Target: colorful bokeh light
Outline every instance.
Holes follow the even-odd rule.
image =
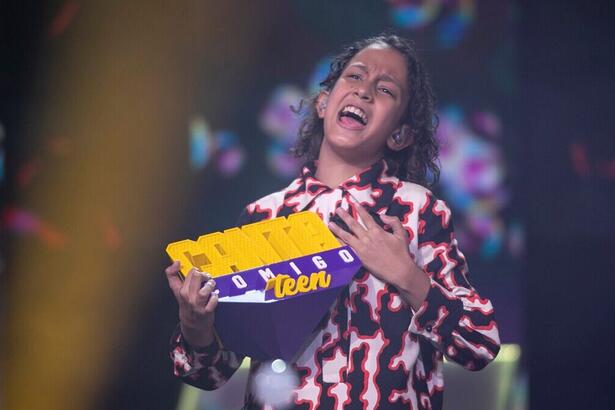
[[[307,82],[307,91],[303,91],[299,86],[285,84],[277,86],[273,91],[260,116],[259,121],[262,131],[272,139],[266,151],[266,157],[270,170],[276,175],[284,179],[288,179],[296,176],[300,166],[301,162],[290,153],[291,148],[295,145],[300,124],[306,107],[301,104],[308,104],[311,96],[315,95],[320,89],[320,83],[326,78],[333,58],[328,56],[319,60],[312,71]]]
[[[243,168],[246,156],[243,148],[237,135],[233,131],[227,130],[221,130],[213,133],[207,121],[201,116],[196,116],[191,121],[189,127],[190,132],[189,137],[189,156],[190,166],[195,170],[203,170],[210,162],[215,164],[215,169],[222,177],[233,177]]]
[[[509,202],[510,193],[506,183],[506,172],[502,149],[499,143],[501,132],[501,122],[496,114],[484,111],[476,112],[467,116],[459,106],[448,106],[440,112],[440,123],[437,134],[440,145],[441,176],[440,183],[444,196],[460,215],[457,221],[457,232],[467,249],[479,252],[483,256],[489,258],[497,256],[502,251],[506,238],[506,225],[501,213]],[[513,247],[516,251],[522,247],[517,234]]]
[[[475,0],[420,0],[416,1],[408,0],[388,0],[391,19],[394,25],[403,29],[415,31],[433,28],[436,43],[442,48],[447,49],[456,47],[464,37],[467,29],[475,19]]]

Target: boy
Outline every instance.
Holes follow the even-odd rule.
[[[442,355],[470,370],[479,370],[496,357],[499,347],[499,337],[490,300],[480,297],[467,281],[467,264],[457,246],[449,208],[426,188],[428,173],[438,177],[434,100],[428,78],[410,43],[394,34],[358,41],[335,58],[321,91],[308,106],[309,112],[300,129],[295,154],[307,160],[301,176],[284,189],[248,205],[238,223],[242,225],[306,210],[316,212],[339,239],[353,248],[363,263],[363,267],[341,294],[317,327],[292,365],[299,375],[300,385],[294,392],[292,409],[384,408],[441,409],[443,399]],[[192,269],[183,284],[178,277],[179,263],[175,262],[166,271],[170,286],[178,301],[180,309],[180,324],[172,340],[171,352],[176,374],[189,384],[210,390],[221,386],[239,366],[243,357],[224,349],[215,337],[213,325],[217,296],[211,293],[216,282],[205,274]],[[261,363],[252,361],[245,408],[261,408],[251,393],[252,378]]]

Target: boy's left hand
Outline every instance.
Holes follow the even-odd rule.
[[[354,206],[364,227],[341,207],[336,209],[336,213],[346,224],[351,232],[344,230],[336,224],[330,222],[329,227],[334,234],[353,249],[359,257],[365,268],[380,279],[393,285],[397,283],[401,277],[412,274],[411,269],[416,266],[409,253],[408,246],[408,235],[398,218],[386,215],[379,216],[383,222],[392,228],[393,233],[386,232],[361,205],[355,202]]]
[[[367,270],[381,280],[397,287],[403,296],[411,296],[407,298],[403,297],[415,308],[421,304],[426,292],[421,291],[418,299],[409,295],[404,295],[404,291],[412,289],[415,282],[423,283],[423,288],[427,276],[416,264],[410,255],[408,247],[408,235],[398,218],[386,215],[380,215],[381,220],[392,228],[393,233],[389,233],[379,226],[369,213],[359,204],[355,200],[354,205],[363,226],[342,208],[337,208],[336,212],[349,228],[350,232],[347,232],[334,223],[328,222],[329,229],[340,239],[354,250]]]

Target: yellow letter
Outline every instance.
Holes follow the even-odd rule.
[[[206,257],[202,252],[197,242],[190,240],[184,240],[169,244],[166,249],[167,252],[173,261],[177,260],[180,261],[181,267],[181,272],[185,278],[192,267],[199,266],[207,261]]]
[[[264,238],[269,245],[274,251],[277,260],[267,261],[267,263],[273,263],[298,257],[303,255],[286,233],[286,229],[288,229],[288,221],[283,217],[260,222],[244,226],[242,229],[250,238],[261,243]]]
[[[241,271],[251,269],[267,264],[266,260],[260,255],[266,255],[268,245],[264,239],[261,241],[256,241],[249,237],[239,228],[232,228],[224,231],[224,235],[229,248],[228,250],[235,260],[235,264],[240,272]]]
[[[273,279],[271,279],[268,283],[267,288],[269,288],[269,284],[273,282],[274,290],[274,294],[275,298],[280,298],[284,297],[284,293],[282,287],[283,282],[284,282],[291,277],[287,275],[278,275]]]
[[[214,277],[235,272],[242,271],[339,247],[338,241],[315,213],[308,211],[290,215],[288,219],[281,217],[246,225],[241,228],[233,228],[199,237],[197,241],[186,240],[172,243],[167,246],[167,252],[173,260],[179,260],[181,264],[181,271],[185,276],[191,268],[195,267],[210,274]]]
[[[210,234],[199,237],[198,244],[203,253],[206,257],[209,263],[204,264],[197,266],[199,269],[208,273],[214,277],[238,271],[240,270],[236,265],[237,262],[234,256],[228,251],[231,247],[223,233],[219,232]]]
[[[172,259],[181,261],[182,271],[184,277],[193,266],[210,274],[215,277],[221,275],[234,272],[240,270],[234,257],[229,251],[230,247],[228,242],[220,232],[214,233],[202,236],[195,242],[190,240],[179,241],[168,245],[167,250]]]
[[[297,292],[296,281],[292,278],[288,277],[284,282],[282,288],[283,286],[283,295],[286,296],[292,296],[296,294]]]
[[[320,271],[317,273],[312,273],[310,277],[310,289],[313,290],[318,289],[316,288],[321,287],[325,288],[329,287],[330,283],[331,276],[324,271]]]
[[[326,226],[316,213],[308,211],[298,213],[289,215],[288,221],[291,228],[288,234],[302,251],[304,256],[306,255],[340,247],[340,243]]]
[[[309,283],[309,277],[306,275],[300,275],[297,279],[297,291],[301,293],[309,292],[310,288],[308,287]]]

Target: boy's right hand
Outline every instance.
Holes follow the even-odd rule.
[[[175,261],[172,265],[168,266],[165,270],[169,285],[178,303],[181,332],[187,343],[194,347],[205,347],[214,342],[214,314],[218,301],[217,293],[212,293],[215,288],[215,281],[207,274],[199,271],[195,268],[190,270],[185,280],[180,280],[180,261]]]

